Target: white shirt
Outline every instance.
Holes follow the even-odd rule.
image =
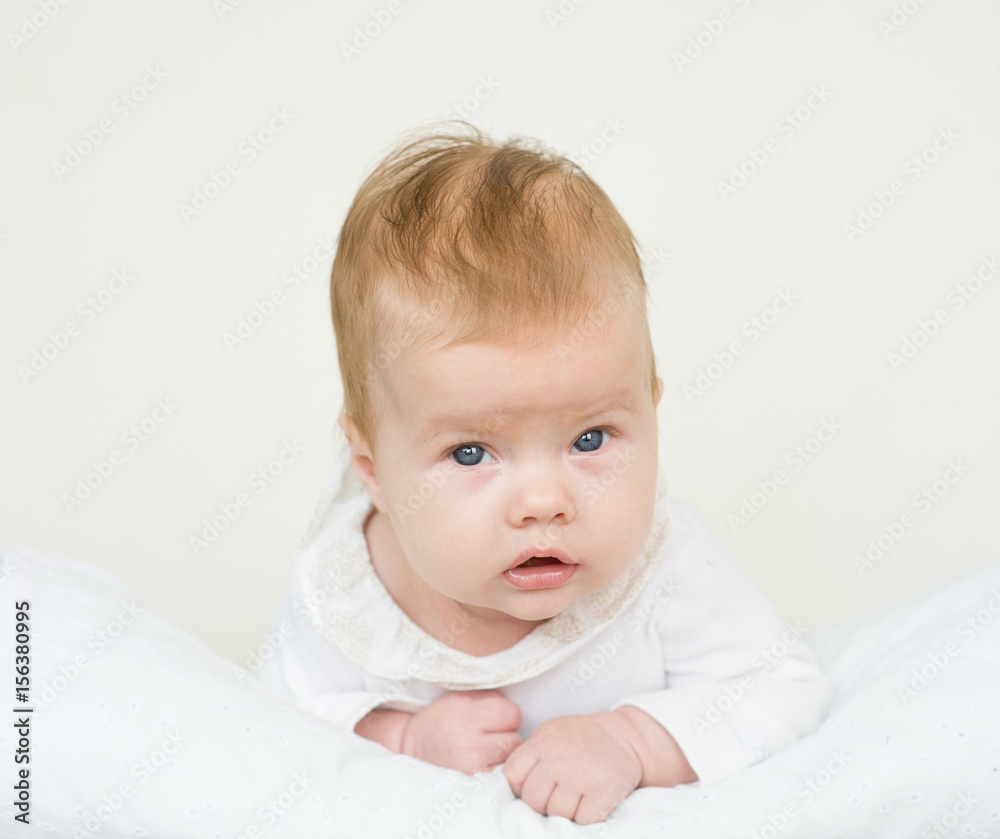
[[[629,703],[646,712],[673,734],[703,786],[719,781],[793,743],[817,727],[831,697],[830,683],[796,628],[785,623],[691,506],[668,499],[661,466],[652,526],[645,550],[625,573],[606,588],[578,600],[507,650],[478,657],[449,647],[414,624],[393,599],[373,570],[362,527],[373,502],[349,464],[349,449],[345,446],[311,523],[269,634],[269,648],[277,648],[252,677],[309,711],[349,730],[375,706],[415,712],[449,691],[494,688],[518,705],[522,713],[521,737],[527,739],[536,727],[552,717],[608,711]]]

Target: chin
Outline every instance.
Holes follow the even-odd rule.
[[[548,598],[537,598],[535,602],[521,602],[509,613],[524,621],[542,621],[547,620],[561,613],[573,603],[577,598],[563,594]]]

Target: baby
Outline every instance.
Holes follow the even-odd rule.
[[[495,142],[466,125],[398,144],[365,180],[344,222],[332,271],[332,313],[345,398],[340,424],[348,439],[294,567],[275,625],[287,640],[256,675],[310,711],[393,751],[472,774],[500,766],[515,795],[537,811],[587,824],[601,821],[636,787],[716,782],[794,742],[818,726],[830,695],[830,684],[796,629],[785,624],[693,509],[668,498],[658,454],[657,406],[661,395],[646,316],[644,279],[634,236],[603,191],[577,165],[529,141]]]

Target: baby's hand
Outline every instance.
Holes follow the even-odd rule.
[[[523,742],[517,730],[521,723],[521,712],[517,705],[496,690],[475,690],[447,693],[412,715],[402,733],[401,744],[402,753],[445,767],[471,774],[489,770],[506,760],[508,755]]]
[[[573,715],[550,719],[538,726],[528,739],[515,749],[505,763],[504,772],[513,792],[539,813],[563,816],[581,824],[600,822],[630,793],[639,786],[643,776],[643,766],[634,742],[635,732],[628,720],[616,712],[601,712],[593,714]]]

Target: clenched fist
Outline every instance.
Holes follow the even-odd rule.
[[[642,781],[643,767],[636,743],[637,732],[625,717],[614,711],[587,715],[574,715],[550,719],[540,725],[506,763],[504,771],[513,792],[537,812],[549,815],[559,815],[585,825],[601,821]]]
[[[582,825],[601,821],[636,788],[646,786],[667,787],[699,779],[671,733],[646,712],[631,705],[624,705],[613,711],[553,718],[540,724],[527,740],[511,754],[504,767],[504,773],[515,795],[539,813],[563,816]]]
[[[489,770],[505,761],[510,753],[522,743],[517,731],[521,723],[521,712],[517,705],[496,690],[475,690],[447,693],[411,716],[403,729],[400,742],[400,752],[434,764],[472,774]]]

